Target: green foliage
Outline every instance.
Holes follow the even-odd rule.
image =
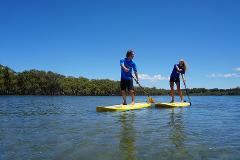
[[[64,76],[51,72],[40,71],[36,70],[32,70],[28,71],[25,71],[21,73],[20,73],[16,76],[17,78],[18,93],[21,95],[60,95],[61,93],[61,85],[60,83],[62,78],[64,78]]]
[[[57,73],[34,70],[24,71],[20,73],[16,73],[11,69],[5,66],[0,65],[0,95],[65,95],[88,96],[101,96],[120,95],[120,82],[107,79],[92,79],[92,80],[82,77],[77,78],[75,77],[66,77]],[[215,89],[195,88],[189,89],[190,95],[240,95],[240,86],[232,89],[223,89],[213,88]],[[143,90],[139,87],[135,87],[135,91],[137,95],[145,95],[144,90],[150,95],[169,95],[170,90],[145,87]]]
[[[17,86],[16,73],[14,71],[7,67],[5,67],[1,65],[0,66],[0,94],[3,95],[9,95],[13,94],[17,92]]]

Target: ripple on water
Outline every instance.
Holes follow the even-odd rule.
[[[96,106],[117,104],[121,103],[121,97],[85,97],[63,96],[55,97],[49,96],[6,96],[0,98],[0,138],[1,144],[0,148],[1,154],[0,159],[160,159],[238,159],[240,148],[240,119],[240,97],[227,97],[223,96],[219,97],[212,96],[198,97],[192,97],[192,106],[184,108],[166,109],[150,108],[139,110],[120,112],[112,112],[100,113],[96,112]],[[169,97],[152,97],[155,99],[163,101],[170,101]],[[135,99],[139,102],[145,101],[147,97],[138,97]]]

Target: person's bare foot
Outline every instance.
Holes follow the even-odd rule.
[[[134,102],[130,103],[133,105],[136,103]]]

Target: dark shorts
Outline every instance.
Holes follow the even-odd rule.
[[[176,82],[174,83],[180,82],[180,78],[178,77],[170,77],[170,82]]]
[[[125,90],[131,91],[129,90],[134,90],[133,84],[133,80],[129,80],[121,79],[120,86],[121,86],[121,90],[127,91]]]

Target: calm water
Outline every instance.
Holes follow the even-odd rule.
[[[67,160],[78,159],[85,160],[98,159],[104,160],[113,159],[131,160],[138,159],[209,159],[240,159],[240,96],[228,97],[192,97],[192,106],[188,108],[164,109],[151,108],[124,112],[115,112],[99,113],[95,111],[96,106],[105,105],[117,104],[121,102],[121,97],[70,97],[72,96],[60,97],[28,96],[4,96],[0,98],[0,160],[15,159],[45,159]],[[170,101],[170,97],[153,97],[162,101]],[[137,97],[137,101],[145,101],[146,97]]]

